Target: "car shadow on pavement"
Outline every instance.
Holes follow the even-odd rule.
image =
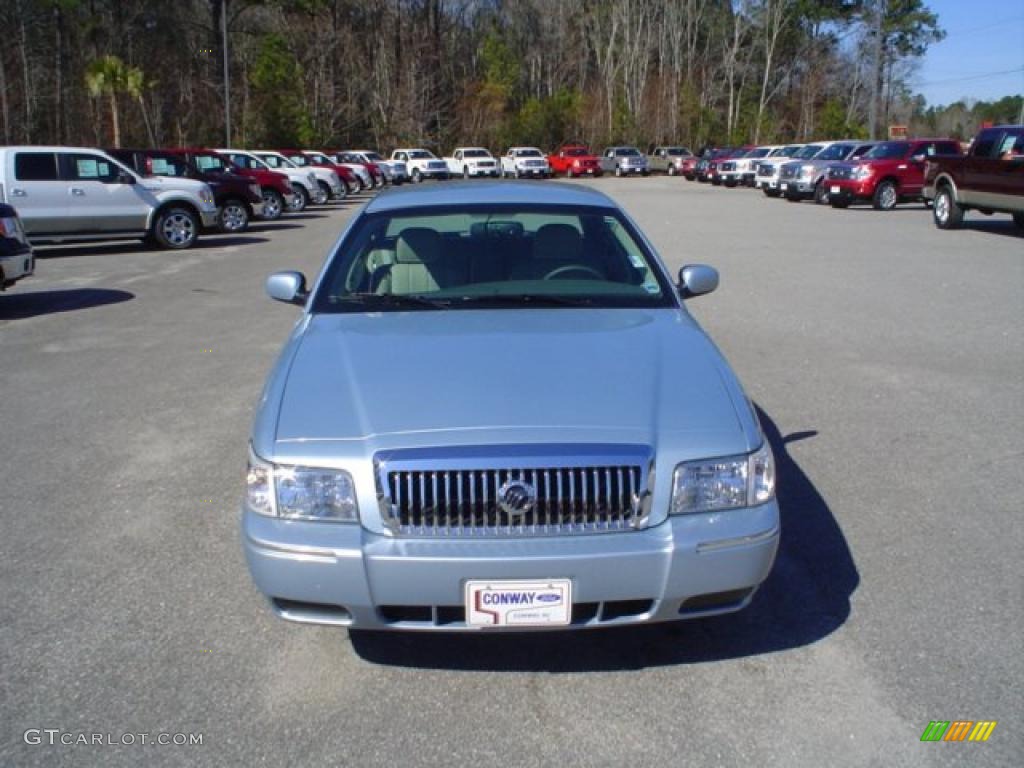
[[[758,408],[759,419],[776,456],[782,533],[780,547],[773,570],[749,606],[736,614],[649,626],[535,633],[497,634],[374,632],[349,632],[354,651],[365,661],[392,666],[462,670],[570,672],[627,670],[659,666],[702,663],[777,652],[812,644],[839,629],[850,615],[850,598],[859,584],[859,574],[842,531],[815,485],[788,453],[787,445],[817,435],[811,430],[782,436],[769,416]]]
[[[121,242],[80,243],[71,245],[53,246],[36,246],[34,250],[36,260],[43,260],[90,256],[148,253],[179,253],[183,254],[200,253],[223,247],[253,245],[269,242],[268,238],[243,234],[237,235],[211,233],[205,235],[191,248],[184,251],[164,251],[157,247],[137,241]]]
[[[1011,219],[1005,217],[986,219],[965,219],[960,228],[965,231],[974,231],[1003,236],[1017,238],[1024,238],[1024,228],[1018,227]]]
[[[134,294],[120,290],[88,288],[57,290],[0,295],[0,321],[4,320],[23,319],[43,315],[72,311],[128,301],[134,298]]]

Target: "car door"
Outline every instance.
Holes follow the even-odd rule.
[[[65,181],[70,207],[71,230],[80,233],[109,233],[113,232],[140,233],[146,231],[150,213],[157,203],[156,199],[139,184],[136,177],[110,159],[102,155],[88,152],[64,152],[59,155],[62,177]]]
[[[27,235],[55,234],[70,231],[69,193],[65,182],[60,179],[57,152],[11,150],[7,154],[9,166],[5,175],[11,180],[9,191],[9,201],[16,207]]]
[[[1024,208],[1024,128],[1014,127],[1007,129],[1000,139],[993,157],[990,162],[993,166],[986,179],[986,190],[989,201],[993,206],[1020,211]]]

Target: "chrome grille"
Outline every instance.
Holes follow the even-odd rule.
[[[769,177],[774,176],[777,167],[773,164],[760,164],[758,168],[757,175],[761,177]]]
[[[833,166],[828,169],[828,178],[833,179],[850,179],[852,176],[852,166]]]
[[[781,167],[779,175],[780,179],[791,179],[796,178],[800,169],[800,166],[787,166],[789,165]]]
[[[376,456],[378,495],[383,522],[393,534],[408,536],[520,536],[584,534],[642,529],[648,518],[652,462],[649,449],[639,446],[565,446],[562,450],[524,446],[503,446],[492,453],[478,448],[436,451],[416,450],[386,452]],[[531,500],[531,504],[514,504],[516,492]]]

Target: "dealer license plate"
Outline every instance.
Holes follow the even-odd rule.
[[[552,579],[532,581],[467,581],[465,587],[465,608],[466,622],[469,626],[484,627],[515,626],[519,627],[568,625],[571,621],[571,579]]]
[[[838,186],[831,186],[830,189],[830,194],[839,194],[840,192],[840,187]]]

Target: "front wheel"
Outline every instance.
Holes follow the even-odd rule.
[[[667,175],[672,176],[677,176],[677,170],[675,165],[670,163],[667,169]]]
[[[849,201],[844,199],[830,199],[830,204],[832,208],[837,209],[846,209],[849,205]]]
[[[312,199],[315,205],[322,205],[328,202],[330,198],[330,189],[326,182],[318,181],[316,190]]]
[[[825,181],[819,181],[816,185],[814,191],[814,202],[818,205],[824,205],[829,203],[829,197],[828,190],[824,182]]]
[[[570,179],[573,178],[574,174],[573,171],[571,167],[570,167],[566,169],[566,177]]]
[[[873,197],[873,207],[877,210],[889,211],[895,207],[898,201],[898,196],[895,184],[891,181],[883,181],[878,186]]]
[[[772,198],[778,197],[780,193],[777,189],[772,189],[768,187],[763,187],[762,190],[765,195]]]
[[[284,198],[280,193],[272,189],[263,189],[262,196],[264,205],[263,206],[262,219],[272,221],[280,218],[284,210]]]
[[[462,172],[462,178],[467,179],[469,178],[469,171],[468,166],[464,166]]]
[[[623,176],[623,172],[621,168],[622,167],[616,166],[615,171],[615,176],[620,178]]]
[[[174,250],[182,250],[190,247],[198,240],[199,222],[195,214],[187,208],[179,206],[172,206],[159,213],[154,224],[153,235],[156,242],[163,248]]]
[[[293,193],[292,200],[288,207],[288,212],[296,213],[305,210],[309,202],[309,194],[301,184],[292,184]]]
[[[412,182],[418,184],[422,182],[422,175],[419,169],[415,168],[412,172]]]
[[[936,195],[933,207],[933,221],[938,228],[947,230],[960,228],[963,220],[964,212],[954,199],[952,193],[948,187],[943,187]]]
[[[248,228],[249,222],[249,213],[248,208],[242,200],[235,199],[231,199],[224,202],[220,208],[218,214],[218,226],[221,231],[227,233],[238,233],[243,232]]]

